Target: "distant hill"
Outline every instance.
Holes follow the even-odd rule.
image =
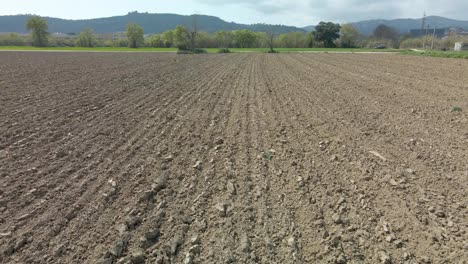
[[[54,33],[58,32],[63,33],[77,33],[88,27],[93,29],[96,33],[109,33],[125,31],[126,25],[131,22],[138,23],[143,27],[146,34],[159,33],[172,29],[179,25],[184,25],[188,26],[192,25],[193,16],[186,16],[174,14],[156,14],[131,12],[127,15],[93,19],[79,20],[70,20],[50,17],[46,17],[49,27],[49,32]],[[266,31],[272,28],[278,34],[296,31],[306,31],[303,29],[290,26],[279,25],[257,24],[245,25],[247,24],[239,24],[232,22],[227,22],[217,17],[202,15],[196,15],[197,24],[200,31],[205,31],[210,33],[221,30],[230,30],[249,29],[255,31]],[[25,23],[31,15],[14,15],[12,16],[0,16],[0,32],[9,32],[26,33]]]
[[[380,24],[384,24],[393,28],[397,30],[400,34],[408,33],[410,29],[420,29],[422,25],[422,18],[420,19],[405,19],[383,20],[370,20],[352,23],[356,28],[364,34],[368,35],[372,34],[373,30]],[[436,16],[430,16],[426,18],[426,24],[431,28],[438,28],[457,27],[461,28],[468,29],[468,21],[463,21],[457,20]]]
[[[395,29],[402,34],[409,32],[410,29],[420,29],[422,24],[422,18],[418,19],[403,19],[385,20],[381,19],[373,20],[369,20],[352,23],[359,31],[365,35],[371,35],[376,27],[382,24],[389,26]],[[429,28],[434,28],[434,26],[438,28],[456,27],[463,28],[468,31],[468,21],[463,21],[457,20],[436,16],[430,16],[426,18],[426,24],[429,25]],[[314,27],[310,26],[303,28],[308,31],[312,31]]]

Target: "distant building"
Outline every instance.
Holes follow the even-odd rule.
[[[446,28],[438,28],[440,29],[435,29],[435,31],[434,33],[434,29],[411,29],[409,33],[410,33],[412,37],[422,37],[427,35],[431,35],[435,34],[436,37],[440,38],[444,37],[447,32],[448,29]]]
[[[468,32],[462,28],[451,27],[449,28],[436,28],[434,32],[434,28],[430,29],[431,28],[423,29],[411,29],[409,33],[410,33],[412,37],[422,37],[427,35],[431,37],[434,33],[437,38],[443,38],[449,36],[468,36]]]
[[[457,51],[468,51],[468,43],[460,42],[459,42],[455,43],[455,45],[454,50]]]

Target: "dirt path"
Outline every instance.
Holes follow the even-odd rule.
[[[0,53],[0,146],[0,263],[391,263],[463,263],[468,257],[467,210],[468,144],[468,62],[460,60],[403,56],[392,54],[214,54],[195,56],[178,56],[174,54],[151,54],[15,53]],[[453,107],[461,107],[462,112],[452,112]]]

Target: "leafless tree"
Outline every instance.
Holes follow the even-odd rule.
[[[265,40],[270,49],[269,53],[276,53],[276,51],[274,49],[274,41],[276,36],[275,31],[273,27],[270,28],[270,29],[265,32],[264,40]]]
[[[191,50],[195,50],[196,48],[196,42],[198,35],[198,18],[197,20],[198,15],[194,14],[190,17],[192,17],[191,25],[187,27],[189,32],[190,48]]]

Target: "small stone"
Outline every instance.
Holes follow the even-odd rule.
[[[15,251],[14,246],[13,244],[9,244],[6,248],[5,251],[4,251],[7,256],[12,255],[14,252]]]
[[[0,233],[0,237],[4,238],[8,238],[11,237],[12,233],[11,231],[8,232]]]
[[[227,190],[230,195],[236,195],[237,193],[236,187],[233,182],[228,182],[227,186]]]
[[[392,262],[392,261],[389,255],[385,252],[381,251],[380,254],[380,259],[382,264],[391,264]]]
[[[334,213],[332,216],[332,218],[335,224],[341,224],[342,222],[342,220],[339,214],[338,213]]]
[[[194,245],[189,248],[189,252],[195,254],[200,254],[201,250],[201,249],[200,245]]]
[[[448,228],[449,227],[453,227],[454,225],[454,224],[450,219],[447,223]],[[0,236],[1,236],[1,235],[0,234]]]
[[[198,235],[195,235],[191,238],[190,243],[193,245],[199,245],[201,241],[200,240],[200,239]]]
[[[98,264],[112,264],[112,260],[113,262],[112,258],[106,258],[98,262]]]
[[[431,262],[430,258],[426,256],[421,256],[421,263],[426,264],[430,264]]]
[[[386,223],[383,223],[383,230],[388,233],[390,230],[388,223],[384,222]]]
[[[409,168],[405,169],[405,172],[411,175],[414,175],[415,173],[416,172],[412,169]]]
[[[217,203],[215,207],[217,211],[218,211],[220,216],[224,217],[226,216],[226,212],[227,206],[225,203]]]
[[[392,235],[388,235],[386,238],[386,241],[390,243],[394,241],[396,239],[394,234],[390,234]]]
[[[396,183],[396,180],[392,179],[390,179],[389,184],[392,186],[398,186],[399,185],[397,181]]]
[[[393,241],[393,243],[397,248],[401,248],[403,245],[403,241],[398,239],[398,240]]]
[[[296,246],[296,241],[294,237],[289,237],[291,238],[288,238],[287,242],[290,247],[295,248]]]
[[[336,264],[346,264],[347,262],[347,260],[345,256],[344,255],[340,255],[335,261]]]
[[[219,137],[217,139],[216,137],[215,143],[216,145],[220,145],[224,143],[224,142],[223,138]]]
[[[152,242],[157,240],[159,237],[160,233],[159,229],[155,229],[145,233],[145,237],[148,241],[152,241]]]
[[[432,206],[428,208],[428,211],[432,213],[434,213],[436,209],[434,209],[436,208]]]
[[[372,180],[372,177],[368,175],[367,175],[362,178],[364,181],[368,181]]]
[[[171,155],[167,155],[169,156],[164,157],[164,161],[169,162],[173,160],[173,156]]]
[[[116,187],[117,184],[116,183],[113,179],[111,179],[107,182],[113,187]]]
[[[245,234],[244,233],[241,237],[240,242],[240,249],[241,251],[246,253],[250,252],[250,242],[247,235]]]
[[[117,229],[119,233],[119,235],[121,235],[126,234],[124,233],[128,231],[128,227],[127,224],[120,224],[117,228]]]
[[[436,211],[435,214],[437,217],[441,218],[445,218],[445,216],[446,216],[444,211],[441,209],[440,209]]]
[[[114,245],[113,251],[111,252],[114,256],[118,258],[122,256],[125,246],[125,244],[123,240],[118,240],[120,241],[116,241]]]
[[[133,229],[141,223],[141,221],[140,217],[134,216],[128,216],[126,220],[126,224],[128,228],[129,229]]]
[[[193,264],[193,254],[189,252],[186,255],[183,263],[186,264]]]
[[[191,167],[194,168],[198,170],[201,170],[202,168],[202,162],[201,161],[197,161],[194,166]]]
[[[27,237],[24,236],[20,238],[16,243],[15,247],[15,251],[19,251],[23,246],[27,244],[28,240]]]
[[[68,153],[64,151],[60,151],[55,154],[55,158],[62,158],[66,156],[67,154]]]
[[[143,251],[137,251],[133,253],[132,254],[130,259],[130,263],[133,264],[144,264],[145,262],[145,255]]]
[[[21,216],[16,219],[20,221],[26,219],[31,215],[27,214],[25,214]]]
[[[175,255],[177,252],[180,245],[182,245],[183,241],[181,236],[179,235],[177,235],[177,236],[173,238],[170,244],[170,253],[173,255]]]

